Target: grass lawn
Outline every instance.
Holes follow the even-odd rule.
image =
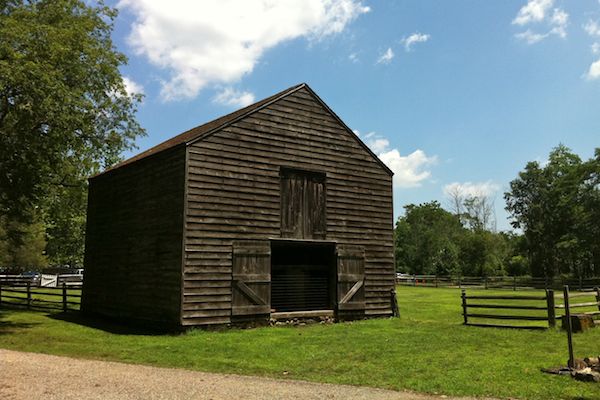
[[[398,319],[385,319],[326,325],[215,331],[193,331],[178,335],[152,335],[80,318],[71,312],[64,321],[61,316],[29,311],[0,309],[0,347],[7,349],[209,371],[400,389],[439,394],[548,399],[600,399],[600,384],[576,382],[568,377],[542,374],[540,368],[566,364],[567,354],[566,335],[559,330],[533,331],[469,327],[462,326],[460,292],[455,289],[399,287],[398,296],[402,317]],[[581,357],[600,354],[600,329],[594,329],[582,334],[576,334],[574,345],[576,356]],[[487,294],[513,292],[488,290]]]

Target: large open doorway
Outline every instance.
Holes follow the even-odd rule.
[[[336,264],[335,243],[325,242],[286,240],[272,240],[271,245],[271,305],[272,313],[312,311],[319,310],[333,310],[335,302],[336,290]]]

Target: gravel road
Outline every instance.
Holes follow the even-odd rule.
[[[243,399],[247,400],[270,399],[376,399],[414,400],[453,399],[445,396],[430,396],[406,392],[400,392],[353,386],[325,384],[286,380],[219,374],[101,361],[86,360],[32,353],[24,353],[0,349],[0,399],[6,400],[35,399],[53,400],[88,399],[142,399],[146,400],[157,399],[165,400],[188,399]]]

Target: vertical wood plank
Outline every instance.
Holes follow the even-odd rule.
[[[67,310],[67,288],[66,283],[64,280],[62,283],[62,302],[63,312],[66,312]]]
[[[31,297],[31,283],[29,282],[28,281],[26,286],[27,296],[27,309],[30,309],[31,307],[32,298]]]
[[[570,311],[569,300],[569,286],[565,284],[563,292],[565,310],[566,326],[567,330],[568,350],[569,354],[568,367],[573,369],[574,365],[574,356],[572,338],[572,324]]]
[[[554,290],[550,289],[547,289],[546,292],[547,310],[548,320],[548,324],[550,328],[554,328],[556,324],[555,311]]]
[[[466,325],[468,324],[467,309],[467,302],[465,289],[461,289],[461,295],[463,314],[463,320],[464,320],[463,324]]]

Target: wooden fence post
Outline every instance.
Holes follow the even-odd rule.
[[[574,360],[572,338],[572,324],[570,312],[569,301],[569,289],[568,285],[564,285],[564,299],[565,315],[567,332],[568,346],[569,356],[568,367],[573,369],[574,365]]]
[[[413,277],[413,286],[417,286],[416,274],[414,274]]]
[[[548,323],[550,328],[554,328],[556,324],[555,313],[555,311],[554,290],[550,289],[546,289],[547,311],[548,319]]]
[[[62,283],[62,294],[63,308],[63,312],[67,312],[67,290],[66,283],[64,280]]]
[[[598,308],[600,312],[600,289],[599,287],[595,287],[594,289],[596,293],[596,301],[598,304]]]
[[[582,291],[583,289],[583,279],[581,275],[579,277],[579,290]]]
[[[461,294],[463,313],[464,325],[467,325],[468,323],[467,310],[467,304],[466,293],[464,289],[461,290]]]
[[[2,282],[0,278],[0,304],[1,306],[2,298]]]
[[[27,295],[27,309],[30,309],[31,305],[31,288],[30,290],[31,283],[29,282],[28,281],[26,285]]]
[[[488,287],[488,277],[486,277],[488,276],[484,277],[484,286],[487,291]]]
[[[436,273],[434,280],[435,278],[435,287],[438,288],[438,277]]]
[[[460,289],[462,289],[461,278],[461,276],[459,276],[458,279],[458,285]]]
[[[513,291],[516,291],[516,279],[517,279],[515,275],[513,278]]]

